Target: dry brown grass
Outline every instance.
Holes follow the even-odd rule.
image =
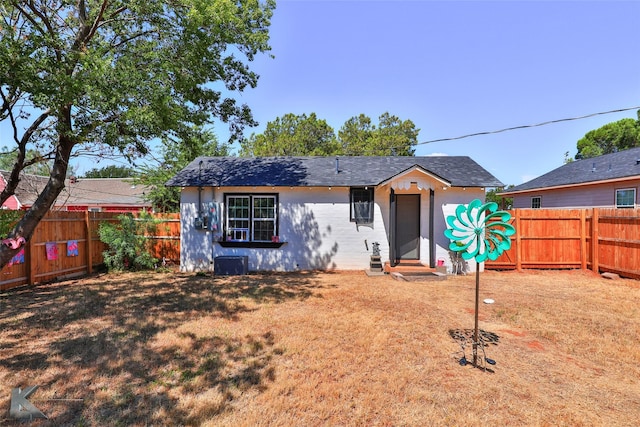
[[[480,306],[481,329],[498,337],[486,350],[497,363],[492,373],[459,364],[460,347],[449,331],[473,328],[474,276],[454,277],[439,282],[398,282],[387,276],[370,278],[360,272],[265,275],[219,278],[180,274],[141,274],[105,275],[0,294],[0,424],[20,424],[8,419],[10,389],[38,384],[41,388],[29,399],[50,417],[30,425],[203,425],[207,426],[300,425],[554,425],[636,425],[640,415],[640,282],[628,280],[608,281],[587,272],[485,272],[481,277],[481,298],[494,298],[496,304]]]

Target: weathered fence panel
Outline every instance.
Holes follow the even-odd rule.
[[[0,279],[0,291],[22,285],[48,281],[91,273],[95,267],[103,264],[103,252],[107,249],[105,244],[100,241],[98,231],[101,222],[117,222],[119,213],[99,212],[73,212],[51,211],[40,222],[29,242],[24,245],[24,255],[2,269]],[[149,236],[152,240],[151,251],[152,255],[161,261],[165,259],[173,264],[179,264],[180,242],[180,225],[179,214],[154,214],[153,216],[158,222],[155,235]]]
[[[153,256],[168,263],[175,264],[179,264],[180,256],[180,217],[177,212],[172,214],[157,214],[153,217],[160,221],[157,227],[155,236],[149,236],[152,240],[151,246]]]
[[[484,264],[486,269],[590,269],[597,272],[605,271],[614,272],[626,277],[640,278],[640,209],[596,209],[518,209],[510,211],[516,231],[511,248],[495,261],[488,261]],[[93,268],[103,263],[102,253],[107,247],[100,241],[98,233],[99,224],[106,221],[116,222],[118,213],[96,212],[68,212],[54,211],[48,213],[38,226],[31,239],[24,247],[24,261],[5,266],[0,272],[0,290],[31,283],[43,282],[92,272]],[[152,238],[152,256],[177,266],[180,258],[180,214],[154,214],[159,223]],[[67,250],[70,241],[77,244],[77,256]],[[47,257],[47,245],[51,253]]]
[[[486,269],[590,269],[597,272],[604,271],[614,272],[626,277],[640,278],[640,209],[623,209],[595,208],[593,209],[518,209],[511,211],[513,224],[516,228],[516,234],[512,241],[512,248],[495,261],[485,262]]]
[[[597,248],[597,264],[600,271],[608,271],[617,273],[624,276],[640,278],[640,209],[598,209],[598,222],[597,233],[593,238]]]

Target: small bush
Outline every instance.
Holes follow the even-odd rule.
[[[14,210],[8,210],[2,209],[0,212],[0,238],[5,239],[13,229],[17,223],[22,217],[24,215],[24,211]]]
[[[105,222],[100,224],[99,231],[100,240],[108,246],[108,250],[103,252],[103,259],[109,271],[153,269],[158,261],[150,255],[150,240],[147,236],[154,234],[158,221],[154,220],[149,213],[143,213],[137,218],[130,214],[124,214],[117,217],[118,223]]]

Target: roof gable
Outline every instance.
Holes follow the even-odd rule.
[[[503,193],[504,195],[521,191],[538,190],[553,187],[587,184],[605,181],[626,179],[640,176],[640,147],[618,152],[571,162],[557,168],[537,178],[514,187]]]
[[[376,186],[404,172],[417,167],[453,186],[486,187],[502,186],[501,182],[469,157],[460,156],[407,157],[339,156],[337,157],[200,157],[196,159],[165,184],[169,186],[193,187],[198,186],[288,186],[308,187],[319,186]]]
[[[422,175],[437,181],[446,186],[451,186],[450,182],[443,179],[438,176],[431,173],[419,165],[414,165],[414,166],[397,174],[393,176],[380,183],[382,185],[395,181],[400,180],[410,175],[414,172],[417,172]]]

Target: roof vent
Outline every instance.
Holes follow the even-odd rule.
[[[592,170],[590,171],[595,172],[596,172],[596,164],[595,161],[592,165]]]
[[[637,159],[636,161],[636,165],[639,165],[640,163],[640,159]]]
[[[336,155],[335,169],[335,173],[338,174],[339,172],[339,159]]]

